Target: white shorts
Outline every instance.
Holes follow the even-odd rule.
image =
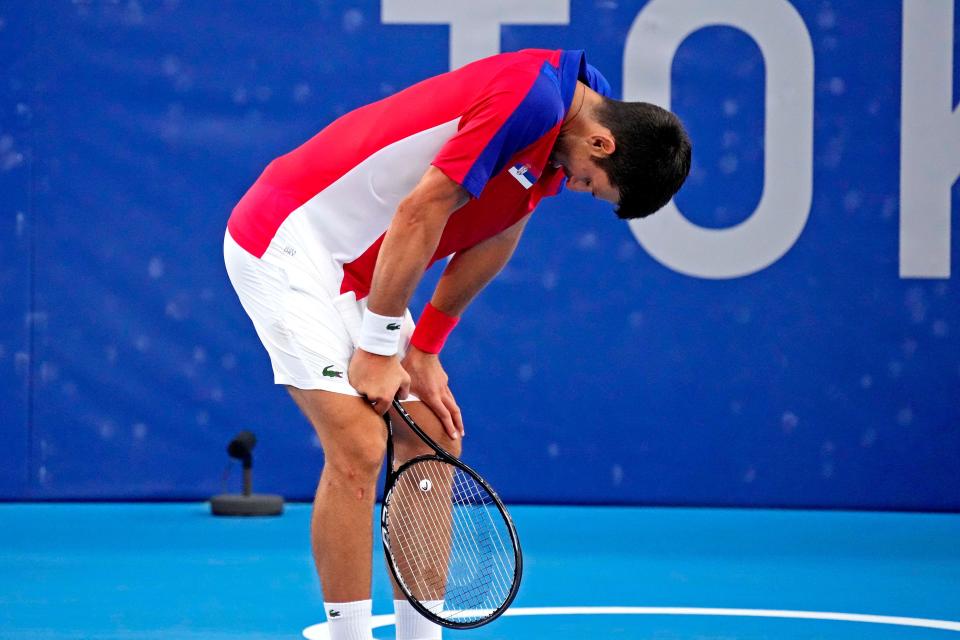
[[[319,389],[355,396],[361,395],[348,383],[346,375],[367,300],[357,301],[354,293],[340,294],[339,289],[342,275],[330,257],[312,253],[309,257],[289,246],[282,248],[283,242],[273,242],[260,260],[244,250],[227,231],[224,241],[224,259],[229,278],[271,361],[275,383],[303,389]],[[414,328],[412,316],[407,309],[401,333],[401,356],[405,352]]]

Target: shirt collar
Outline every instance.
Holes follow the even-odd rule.
[[[578,80],[588,81],[586,73],[586,62],[585,55],[583,50],[564,50],[561,54],[559,68],[560,90],[565,110],[569,110],[575,91],[576,85]]]
[[[603,96],[611,96],[611,85],[598,69],[588,63],[583,50],[566,50],[561,53],[558,73],[562,98],[566,109],[569,110],[578,80],[583,82],[593,90]]]

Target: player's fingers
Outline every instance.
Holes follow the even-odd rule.
[[[358,388],[357,390],[361,397],[371,408],[373,410],[382,416],[385,411],[380,411],[378,405],[378,401],[362,390]]]
[[[411,377],[407,371],[401,366],[400,369],[400,376],[398,380],[398,388],[395,396],[401,400],[405,399],[409,396],[411,384]]]
[[[439,419],[444,429],[451,439],[457,439],[459,436],[459,432],[455,425],[451,415],[444,403],[443,396],[437,393],[430,393],[426,398],[422,398],[427,405]]]
[[[382,416],[387,413],[392,403],[391,399],[383,398],[378,400],[372,405],[374,409],[378,415]]]
[[[465,431],[461,411],[455,400],[453,395],[448,388],[443,400],[450,414],[455,427],[461,436],[465,436]]]

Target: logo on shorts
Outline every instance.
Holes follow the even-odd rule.
[[[332,370],[333,365],[327,365],[322,371],[322,375],[326,377],[337,378],[342,378],[342,372]]]
[[[397,323],[389,323],[386,327],[386,329],[392,331],[399,330],[401,327],[401,325]]]

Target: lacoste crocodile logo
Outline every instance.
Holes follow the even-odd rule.
[[[337,378],[342,378],[342,372],[332,370],[332,365],[327,365],[322,371],[322,375],[326,377]]]
[[[389,330],[392,331],[399,330],[401,327],[401,325],[397,323],[390,323],[385,327]]]
[[[340,612],[334,609],[330,609],[328,612],[328,617],[331,618],[338,618],[342,615],[341,614]]]

